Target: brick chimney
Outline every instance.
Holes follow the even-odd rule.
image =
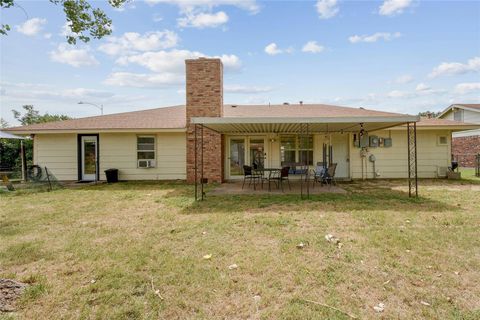
[[[187,182],[195,182],[195,145],[194,141],[195,131],[195,127],[191,122],[192,117],[223,117],[223,65],[220,59],[204,58],[186,60],[186,108],[187,130]],[[203,140],[204,178],[207,178],[209,182],[222,182],[224,169],[223,155],[224,151],[223,140],[223,135],[217,133],[211,130],[205,128],[203,131]],[[200,149],[198,149],[197,160],[200,168]],[[198,179],[200,179],[200,170],[198,170]],[[200,143],[199,130],[197,134]]]

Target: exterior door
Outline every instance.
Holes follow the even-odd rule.
[[[243,165],[246,165],[245,158],[245,138],[239,138],[235,137],[229,139],[229,157],[228,161],[229,167],[229,173],[230,177],[236,177],[243,176]]]
[[[98,141],[97,136],[81,136],[81,181],[95,181],[97,177],[97,169]]]
[[[265,139],[262,137],[251,137],[249,140],[249,161],[250,165],[254,168],[265,168],[265,161],[266,157],[265,148]]]
[[[228,141],[228,157],[227,162],[228,170],[227,179],[234,179],[243,177],[243,166],[246,165],[259,168],[264,168],[266,163],[265,140],[265,136],[256,137],[250,136],[252,137],[230,137]]]

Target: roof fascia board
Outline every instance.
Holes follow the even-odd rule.
[[[387,116],[363,117],[195,117],[190,120],[194,124],[247,124],[290,123],[366,123],[379,123],[383,122],[399,123],[416,122],[420,121],[420,116],[415,116],[406,115],[404,116],[395,116],[391,117]]]
[[[480,129],[480,125],[476,126],[468,125],[464,126],[454,125],[449,126],[447,125],[443,125],[437,126],[433,125],[425,126],[417,125],[416,129],[419,130],[445,130],[460,131],[469,130]],[[393,127],[387,130],[406,130],[406,126],[396,126],[398,127]]]
[[[77,129],[79,130],[53,129],[44,130],[40,129],[22,130],[13,130],[3,129],[3,131],[16,134],[51,134],[74,133],[172,133],[185,132],[188,130],[185,128],[173,128],[171,129]]]
[[[438,117],[439,118],[443,117],[444,115],[454,108],[462,109],[471,111],[476,112],[480,112],[480,110],[478,109],[470,108],[465,106],[461,104],[453,104],[448,107],[443,111],[442,111]]]

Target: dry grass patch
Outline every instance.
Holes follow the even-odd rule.
[[[193,187],[180,184],[145,183],[124,183],[59,190],[47,193],[2,194],[0,205],[0,276],[30,281],[36,289],[22,299],[21,308],[12,318],[186,319],[349,319],[341,312],[306,301],[312,300],[335,307],[361,318],[377,317],[373,307],[382,301],[385,305],[383,317],[404,319],[421,318],[474,319],[480,317],[480,241],[478,234],[480,223],[480,201],[475,187],[480,185],[480,178],[458,181],[421,181],[421,199],[409,199],[403,191],[404,181],[382,181],[345,184],[348,194],[322,194],[302,202],[297,195],[215,196],[196,204],[192,198]],[[341,245],[326,241],[325,234],[332,234],[341,239]],[[296,247],[299,243],[305,243],[303,250]],[[238,269],[227,268],[237,263]],[[202,257],[212,254],[209,260]]]

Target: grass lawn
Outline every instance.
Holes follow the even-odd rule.
[[[349,319],[342,311],[359,318],[418,319],[480,319],[480,180],[467,173],[462,181],[420,181],[420,199],[408,199],[405,181],[382,181],[356,182],[342,185],[349,194],[322,194],[302,202],[298,196],[213,196],[200,203],[192,201],[192,186],[180,184],[143,183],[121,183],[42,192],[0,193],[0,278],[12,278],[32,284],[21,299],[17,314],[0,314],[0,319],[226,319]],[[325,240],[327,233],[340,239],[341,245]],[[372,308],[382,302],[386,308],[379,314]],[[310,301],[336,307],[338,311]],[[238,264],[238,269],[228,269],[231,264]],[[300,242],[306,244],[303,249],[296,248]]]

